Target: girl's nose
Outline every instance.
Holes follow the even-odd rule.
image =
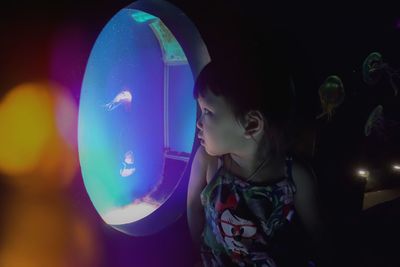
[[[202,115],[197,121],[196,125],[201,131],[202,129],[202,125],[201,121],[202,119]]]

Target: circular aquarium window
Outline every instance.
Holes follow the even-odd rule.
[[[115,228],[128,234],[137,236],[155,233],[177,220],[186,207],[186,190],[195,139],[197,108],[196,102],[192,95],[194,81],[200,71],[210,60],[206,47],[193,23],[177,8],[164,1],[137,1],[118,12],[106,25],[98,37],[91,52],[86,68],[81,91],[78,130],[79,156],[84,184],[94,206],[104,221]]]

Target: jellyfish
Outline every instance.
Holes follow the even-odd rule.
[[[125,104],[130,104],[132,100],[132,96],[130,92],[128,90],[124,90],[117,94],[112,101],[104,105],[103,105],[106,109],[107,111],[111,111],[118,107],[120,105],[124,103]]]
[[[366,84],[370,86],[376,85],[382,78],[385,74],[389,77],[389,81],[394,91],[394,95],[397,96],[399,90],[395,82],[395,79],[400,79],[400,70],[395,70],[388,65],[388,64],[383,61],[382,55],[378,52],[373,52],[368,55],[364,61],[362,67],[363,79]]]
[[[122,162],[123,168],[120,169],[120,175],[123,177],[127,177],[132,175],[136,170],[137,169],[133,167],[134,159],[133,152],[131,151],[129,151],[125,153],[125,158],[123,164]]]
[[[345,97],[345,93],[342,81],[339,76],[334,75],[330,75],[319,88],[319,95],[322,108],[323,112],[315,118],[318,119],[326,115],[329,121],[332,117],[335,109],[343,103]]]
[[[133,153],[132,151],[128,151],[127,153],[126,151],[125,158],[125,162],[128,164],[133,164],[134,162],[134,158]]]
[[[364,133],[367,137],[375,133],[378,137],[383,139],[385,141],[389,140],[388,139],[388,133],[393,131],[394,130],[398,130],[400,126],[400,123],[396,121],[389,119],[385,119],[384,116],[383,107],[382,105],[378,105],[373,109],[368,118],[364,128]]]
[[[364,132],[367,137],[371,134],[372,130],[378,131],[377,132],[381,135],[383,135],[384,124],[383,121],[383,105],[379,105],[373,109],[368,118],[364,128]]]
[[[362,69],[363,71],[363,81],[369,85],[374,85],[381,79],[382,75],[382,71],[384,63],[381,54],[377,52],[374,52],[369,54],[365,60],[364,60]]]

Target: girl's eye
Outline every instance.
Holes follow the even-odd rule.
[[[204,109],[205,113],[204,111],[205,115],[210,115],[211,117],[212,113],[213,112],[208,111],[210,110]]]

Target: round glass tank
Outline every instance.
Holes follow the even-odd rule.
[[[156,233],[178,219],[186,209],[186,192],[195,141],[197,106],[192,96],[194,81],[200,71],[210,60],[206,47],[193,23],[177,8],[164,1],[143,1],[135,2],[119,11],[106,25],[98,37],[93,47],[87,64],[82,86],[79,109],[78,136],[79,157],[85,187],[96,210],[105,222],[115,228],[130,235],[140,236]]]

